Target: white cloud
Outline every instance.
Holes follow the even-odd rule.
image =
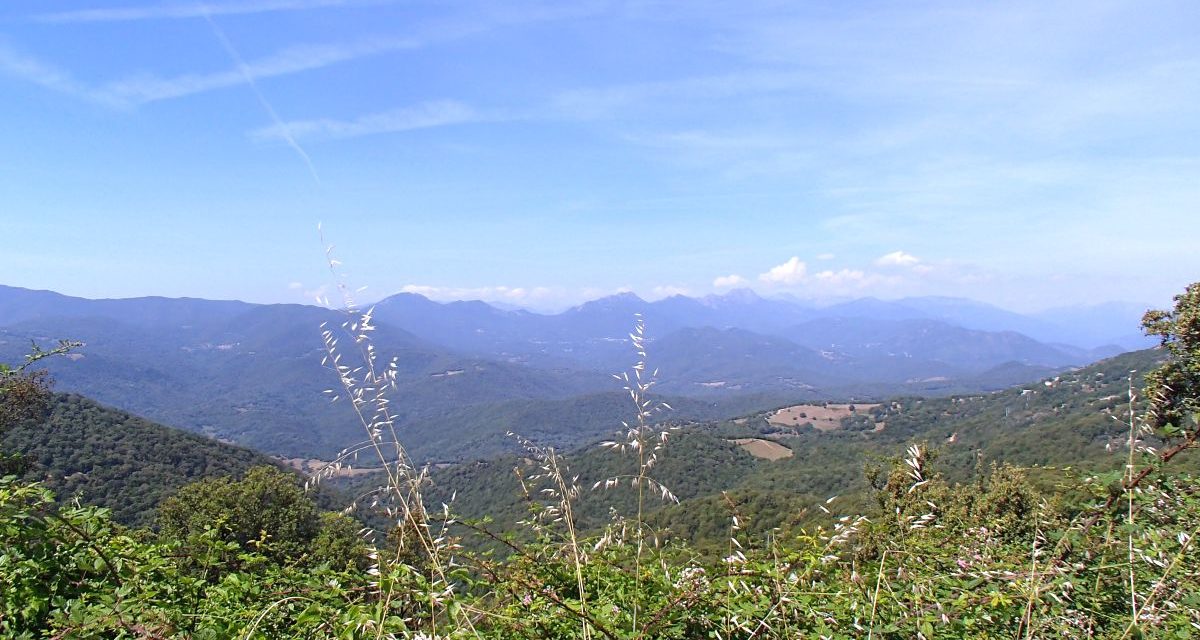
[[[296,281],[288,283],[287,288],[294,291],[303,290],[303,283]]]
[[[731,274],[726,276],[720,276],[714,279],[712,284],[714,288],[729,288],[741,286],[746,284],[747,280],[741,276],[736,274]]]
[[[434,300],[443,301],[473,300],[500,301],[521,304],[542,301],[558,295],[553,289],[546,287],[523,287],[495,286],[473,287],[448,287],[414,284],[409,284],[401,287],[400,292],[418,294]]]
[[[688,295],[689,291],[686,287],[669,285],[660,285],[654,287],[651,291],[651,299],[658,299],[665,298],[677,295]]]
[[[251,136],[257,139],[286,139],[289,135],[295,138],[309,138],[340,139],[375,134],[399,132],[486,120],[500,119],[482,115],[467,105],[456,101],[446,100],[428,102],[405,108],[363,116],[353,120],[340,120],[326,119],[284,122],[252,131]]]
[[[877,266],[890,267],[913,267],[921,263],[920,259],[910,254],[898,250],[879,257],[874,262]]]
[[[827,253],[822,253],[815,257],[818,260],[825,261],[832,260],[836,257],[834,253],[825,252]]]
[[[861,289],[878,283],[883,279],[876,274],[867,273],[861,270],[843,268],[839,270],[825,270],[812,275],[812,279],[817,285],[830,288],[843,289]]]
[[[792,256],[787,262],[776,266],[764,273],[759,275],[759,280],[763,282],[772,284],[793,285],[802,283],[805,279],[807,272],[807,265],[796,256]]]
[[[874,265],[889,269],[906,269],[911,272],[918,275],[928,275],[934,271],[934,266],[915,256],[902,251],[896,251],[881,256],[874,261]]]
[[[787,261],[772,268],[759,276],[759,280],[769,286],[792,289],[812,295],[829,296],[874,294],[887,296],[896,294],[897,289],[910,284],[907,272],[891,274],[872,270],[868,268],[850,268],[826,269],[810,272],[805,262],[801,261],[796,255]],[[911,268],[914,270],[925,265],[918,264]]]

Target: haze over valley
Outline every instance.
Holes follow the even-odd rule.
[[[619,424],[627,408],[610,374],[626,369],[637,358],[628,339],[637,313],[646,321],[649,364],[660,371],[656,392],[668,398],[678,420],[726,418],[752,411],[811,401],[876,400],[899,395],[942,395],[1004,389],[1153,343],[1133,332],[1140,316],[1113,304],[1030,317],[960,298],[859,299],[821,307],[786,298],[763,298],[746,289],[697,299],[678,295],[649,303],[630,293],[606,297],[551,315],[495,307],[479,301],[437,303],[417,294],[401,293],[374,304],[375,345],[386,358],[397,357],[404,403],[394,408],[414,452],[433,463],[480,458],[519,447],[503,434],[512,430],[544,439],[546,444],[576,446],[604,438]],[[343,322],[340,311],[306,305],[267,305],[185,298],[83,299],[5,286],[0,289],[0,359],[19,360],[32,340],[43,343],[68,336],[88,346],[49,365],[59,387],[153,419],[280,456],[329,458],[360,439],[360,426],[321,393],[332,384],[318,327]],[[1071,317],[1069,326],[1055,322],[1056,317]]]

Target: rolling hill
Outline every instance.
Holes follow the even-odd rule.
[[[867,482],[863,467],[902,453],[913,442],[926,442],[935,451],[938,469],[954,481],[967,481],[993,463],[1048,466],[1071,465],[1092,471],[1119,468],[1124,462],[1122,451],[1128,426],[1119,422],[1127,407],[1129,386],[1140,387],[1141,374],[1157,365],[1163,356],[1159,349],[1129,353],[1083,368],[996,393],[960,395],[942,398],[896,397],[862,413],[881,429],[868,428],[853,419],[843,419],[839,430],[819,431],[807,426],[782,427],[769,421],[773,411],[760,412],[734,419],[687,425],[673,438],[653,476],[680,494],[680,505],[654,505],[658,522],[694,542],[713,543],[727,536],[728,509],[720,494],[726,491],[747,517],[750,529],[763,534],[778,526],[807,522],[820,515],[817,505],[837,494],[842,505],[863,502]],[[516,456],[453,466],[435,472],[439,500],[457,496],[456,508],[466,516],[498,515],[522,517],[524,496],[512,472],[530,463]],[[595,481],[625,472],[637,461],[591,445],[566,456],[572,474],[578,474],[580,487],[590,488]],[[598,498],[585,491],[577,511],[589,526],[601,526],[607,519],[607,504],[628,507],[632,498],[624,488]],[[773,461],[755,457],[732,442],[744,438],[760,439],[786,446],[793,455]],[[1193,454],[1176,462],[1182,468],[1196,468],[1200,458]]]
[[[319,328],[324,321],[336,326],[345,318],[336,312],[300,305],[251,305],[232,314],[193,314],[187,324],[150,325],[101,316],[41,316],[0,328],[0,361],[19,361],[31,341],[46,342],[65,335],[86,342],[86,348],[46,364],[62,388],[159,421],[274,453],[299,456],[328,455],[359,439],[361,430],[346,407],[330,404],[323,391],[336,383],[336,376],[322,365],[324,354]],[[456,354],[391,327],[381,326],[375,342],[383,358],[396,357],[399,368],[398,392],[406,401],[397,407],[402,419],[436,416],[457,408],[524,398],[561,399],[610,387],[603,375],[576,371],[558,372]]]

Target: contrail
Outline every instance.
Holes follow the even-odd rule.
[[[268,114],[288,144],[305,163],[315,182],[320,185],[321,181],[309,154],[301,147],[292,134],[288,126],[280,117],[261,91],[253,77],[249,67],[232,43],[212,18],[207,10],[207,6],[202,4],[204,8],[203,16],[216,37],[232,60],[255,95],[259,103]]]

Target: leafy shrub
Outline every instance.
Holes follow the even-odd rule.
[[[215,532],[217,539],[236,544],[239,549],[256,550],[276,562],[325,561],[356,566],[364,556],[364,549],[357,535],[358,526],[350,519],[337,513],[322,513],[297,484],[294,476],[273,467],[259,466],[249,470],[242,480],[220,478],[203,480],[186,486],[160,506],[156,522],[162,535],[168,539],[187,541]]]

